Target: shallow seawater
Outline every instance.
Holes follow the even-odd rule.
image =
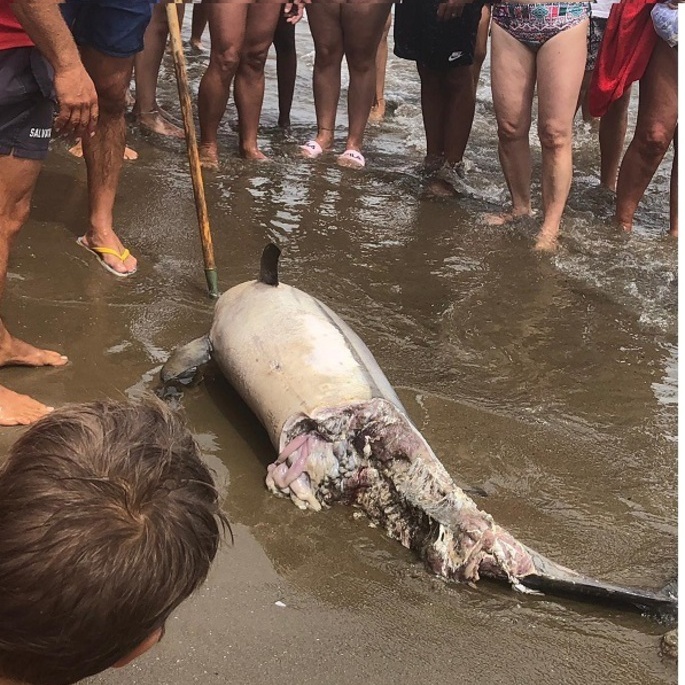
[[[281,279],[321,299],[348,321],[370,347],[422,432],[456,480],[484,492],[477,501],[524,542],[568,566],[616,582],[660,588],[677,572],[677,254],[667,230],[669,156],[649,189],[633,235],[622,235],[610,224],[611,200],[597,190],[599,161],[596,137],[579,122],[575,147],[576,171],[558,255],[543,258],[532,251],[535,223],[504,229],[486,226],[482,216],[508,199],[498,162],[487,62],[483,73],[473,134],[466,154],[471,163],[464,194],[450,201],[425,199],[420,169],[423,141],[416,75],[412,65],[390,57],[387,91],[393,109],[386,122],[369,130],[366,170],[358,173],[336,167],[333,156],[307,163],[278,131],[273,54],[269,60],[261,142],[274,162],[255,165],[238,160],[230,111],[222,127],[223,165],[205,178],[221,289],[255,277],[262,248],[269,239],[282,246]],[[173,617],[163,644],[124,673],[107,673],[92,682],[396,683],[431,680],[507,683],[541,682],[655,685],[677,681],[675,664],[659,657],[658,642],[666,627],[644,616],[552,598],[530,598],[486,582],[474,588],[445,584],[431,577],[412,555],[344,507],[308,514],[266,493],[262,478],[274,452],[263,430],[228,385],[210,368],[203,383],[186,391],[181,404],[226,492],[226,509],[235,527],[235,546],[223,550],[206,586]],[[3,383],[57,405],[107,396],[132,396],[155,388],[157,372],[172,349],[208,331],[213,307],[206,294],[187,162],[181,145],[133,133],[130,139],[141,159],[125,167],[118,200],[116,225],[142,263],[135,279],[115,282],[74,240],[84,227],[86,190],[83,166],[57,145],[40,180],[32,215],[13,256],[4,316],[20,336],[67,351],[73,363],[64,370],[3,370]],[[298,26],[299,72],[293,114],[293,139],[303,143],[315,130],[310,78],[314,55],[306,24]],[[159,99],[172,111],[177,111],[171,63],[166,60]],[[196,88],[204,58],[190,57],[189,72]],[[337,150],[342,151],[345,116],[341,107]]]

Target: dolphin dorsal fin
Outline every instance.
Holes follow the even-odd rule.
[[[259,282],[269,285],[275,286],[279,286],[278,271],[278,262],[281,251],[278,246],[273,243],[269,243],[264,250],[261,259],[260,267]]]

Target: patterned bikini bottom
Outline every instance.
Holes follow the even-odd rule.
[[[563,31],[579,24],[590,17],[590,7],[588,2],[530,3],[531,4],[502,2],[492,5],[492,20],[513,37],[531,49],[536,51],[551,38]]]

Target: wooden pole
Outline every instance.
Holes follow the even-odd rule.
[[[219,296],[218,280],[214,256],[213,246],[199,155],[185,60],[178,17],[176,2],[167,2],[166,9],[170,37],[186,140],[198,222],[202,247],[206,278],[210,296],[215,298]]]

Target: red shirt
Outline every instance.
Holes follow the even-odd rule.
[[[10,3],[14,0],[0,0],[0,50],[22,47],[32,46],[34,44],[22,27],[12,10]]]

